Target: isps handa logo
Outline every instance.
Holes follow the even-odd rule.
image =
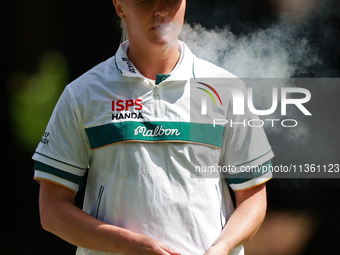
[[[128,100],[112,100],[112,120],[119,120],[124,119],[122,120],[129,119],[144,119],[142,114],[141,111],[143,107],[142,103],[142,99],[130,99]]]
[[[201,82],[197,82],[197,83],[202,85],[205,87],[196,87],[196,88],[204,91],[205,92],[211,97],[217,107],[217,101],[216,103],[215,96],[216,96],[219,101],[219,102],[222,107],[222,102],[220,97],[216,90],[211,86],[205,83]],[[207,102],[206,97],[202,97],[201,112],[202,115],[206,115],[207,113]]]

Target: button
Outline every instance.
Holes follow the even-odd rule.
[[[159,96],[159,91],[158,87],[155,87],[154,90],[154,94],[155,96]]]

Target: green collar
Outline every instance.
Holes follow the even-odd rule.
[[[168,78],[170,75],[171,74],[157,74],[155,84],[157,85]]]

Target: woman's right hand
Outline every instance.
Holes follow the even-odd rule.
[[[127,255],[180,255],[181,253],[175,251],[169,247],[149,237],[139,234],[134,233],[130,233],[125,246],[123,249],[122,254]]]
[[[74,193],[68,189],[48,181],[41,180],[39,201],[41,222],[44,229],[55,234],[67,241],[75,245],[88,249],[128,255],[180,255],[180,253],[175,251],[163,244],[149,237],[129,231],[129,230],[105,223],[93,217],[74,205]]]

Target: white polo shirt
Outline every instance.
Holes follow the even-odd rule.
[[[264,163],[274,156],[262,128],[229,128],[225,125],[215,129],[212,124],[195,122],[190,122],[190,78],[201,77],[224,77],[237,78],[228,72],[210,63],[195,57],[183,42],[179,42],[181,57],[170,76],[158,76],[158,85],[141,75],[127,57],[128,41],[120,46],[115,56],[98,65],[68,85],[57,103],[42,139],[32,157],[36,162],[34,179],[51,181],[77,192],[87,169],[88,175],[83,210],[102,221],[151,237],[186,255],[202,255],[216,239],[234,209],[227,186],[227,182],[235,190],[247,189],[271,179],[270,171],[263,175],[255,174],[250,178],[236,178],[237,174],[228,179],[218,178],[193,178],[196,166],[239,165],[257,166]],[[89,250],[79,247],[76,254],[108,254],[103,252]],[[243,254],[243,247],[238,247],[232,254]],[[225,114],[230,114],[230,110],[225,109]],[[254,118],[250,113],[245,118]]]

